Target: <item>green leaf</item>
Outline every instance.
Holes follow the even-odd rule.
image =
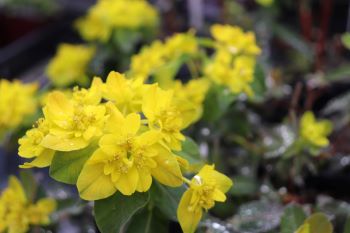
[[[119,48],[123,53],[127,54],[131,54],[134,49],[135,49],[135,45],[140,41],[142,36],[138,31],[132,30],[115,30],[113,34],[113,39],[112,37],[113,42],[117,48]]]
[[[182,144],[182,151],[175,153],[185,159],[192,165],[201,165],[203,162],[200,157],[200,154],[198,146],[194,141],[194,140],[188,137],[186,137],[186,139]]]
[[[94,143],[85,148],[81,150],[66,152],[56,152],[53,158],[52,163],[50,167],[50,176],[57,181],[62,182],[68,184],[76,184],[79,175],[85,163],[90,157],[96,149],[97,147],[96,143]]]
[[[335,81],[346,80],[350,75],[350,64],[348,63],[343,65],[342,65],[337,68],[334,69],[329,72],[325,75],[325,79],[328,81],[334,82]]]
[[[314,60],[314,53],[311,46],[298,34],[282,25],[278,24],[275,23],[272,28],[277,37],[278,37],[288,44],[297,51],[304,57],[310,61]]]
[[[229,193],[235,196],[241,196],[254,195],[258,189],[258,185],[256,181],[253,178],[244,176],[237,176],[235,177],[234,178],[234,184],[230,190]]]
[[[265,73],[261,65],[257,64],[255,67],[254,74],[254,79],[252,84],[251,85],[251,86],[253,90],[255,99],[260,100],[262,99],[267,89],[266,86],[265,77]]]
[[[126,225],[133,216],[149,202],[149,193],[135,193],[130,196],[124,196],[119,192],[114,195],[108,198],[101,200],[95,201],[94,211],[95,217],[96,222],[99,229],[102,233],[117,233],[122,232]]]
[[[341,37],[341,40],[344,46],[348,49],[350,49],[350,33],[348,32],[344,33]]]
[[[301,207],[296,205],[289,205],[285,210],[283,215],[281,219],[281,233],[293,233],[303,224],[306,217],[305,213]]]
[[[32,171],[30,170],[20,170],[20,179],[23,187],[25,191],[27,197],[29,201],[34,202],[35,199],[37,195],[38,186],[36,182]]]
[[[314,213],[316,214],[312,214],[309,218],[306,219],[305,223],[311,224],[310,225],[310,233],[333,233],[333,227],[331,223],[325,214],[321,213]]]
[[[209,90],[204,101],[203,119],[209,122],[214,122],[218,120],[227,110],[229,107],[233,102],[235,98],[235,94],[234,96],[226,87],[221,86],[213,85]]]
[[[350,233],[350,216],[348,216],[346,220],[343,233]]]
[[[135,215],[132,219],[130,223],[126,232],[127,233],[156,233],[154,232],[161,233],[168,233],[169,221],[168,221],[155,209],[154,208],[150,209],[145,208],[145,210],[140,213]]]
[[[177,208],[181,198],[183,194],[186,190],[187,189],[183,186],[175,188],[169,188],[158,183],[159,182],[154,182],[152,185],[150,192],[151,196],[151,200],[153,201],[155,205],[163,214],[167,216],[167,218],[173,220],[173,221],[177,221]]]
[[[176,75],[183,64],[190,58],[187,54],[177,57],[171,61],[160,67],[154,71],[153,76],[156,82],[163,88],[168,88],[172,86]]]

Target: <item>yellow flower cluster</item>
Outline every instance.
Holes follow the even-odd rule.
[[[43,139],[49,132],[48,123],[42,118],[36,122],[33,128],[26,132],[26,136],[20,139],[19,140],[20,147],[19,148],[19,155],[24,158],[34,158],[32,162],[29,163],[27,162],[19,167],[24,168],[40,167],[40,168],[49,166],[54,155],[55,151],[44,147],[40,145]]]
[[[120,30],[122,29],[131,30],[154,29],[158,24],[158,14],[155,8],[145,0],[100,0],[91,8],[86,16],[78,20],[76,24],[79,31],[83,38],[88,41],[96,41],[107,42],[115,30]]]
[[[2,78],[0,81],[0,137],[8,131],[13,129],[19,126],[23,122],[24,118],[31,114],[35,112],[37,106],[37,102],[34,96],[37,89],[37,84],[24,84],[19,81],[15,81],[11,82]]]
[[[221,173],[214,170],[214,166],[205,165],[196,176],[193,177],[191,181],[187,181],[189,185],[189,189],[184,193],[179,204],[177,212],[177,216],[184,233],[194,233],[201,218],[202,218],[203,210],[207,210],[211,208],[215,205],[215,201],[220,202],[224,202],[226,199],[225,193],[230,189],[233,184],[231,179]]]
[[[92,59],[95,53],[95,48],[89,46],[81,45],[65,44],[61,44],[58,48],[57,54],[55,56],[48,65],[46,72],[47,75],[54,85],[58,87],[62,87],[67,86],[74,83],[85,84],[88,80],[86,74],[86,70],[89,63]]]
[[[179,33],[169,38],[163,43],[160,41],[155,41],[150,45],[143,48],[140,53],[132,57],[131,67],[131,71],[132,75],[142,77],[146,79],[151,75],[158,71],[159,69],[165,65],[168,65],[177,60],[182,56],[186,55],[190,56],[194,55],[198,53],[198,45],[195,37],[193,32],[189,32],[187,33]],[[166,68],[171,69],[170,66]],[[164,77],[161,79],[167,79]]]
[[[26,158],[33,158],[32,162],[21,165],[25,168],[50,166],[55,151],[71,151],[80,150],[94,144],[99,144],[97,148],[83,168],[77,182],[78,189],[82,198],[89,200],[96,200],[105,198],[112,195],[118,190],[125,195],[132,195],[135,191],[144,192],[148,190],[152,182],[152,177],[164,184],[170,186],[178,186],[182,184],[180,165],[187,165],[186,161],[173,153],[179,151],[185,138],[181,131],[200,117],[201,107],[208,85],[204,80],[194,80],[185,85],[178,83],[176,89],[166,90],[161,89],[157,84],[144,84],[142,79],[128,79],[123,75],[112,71],[104,84],[100,78],[95,78],[89,89],[74,88],[71,99],[59,91],[52,92],[47,98],[46,103],[43,109],[44,117],[38,121],[35,127],[27,132],[25,136],[19,140],[19,155]]]
[[[11,176],[9,180],[9,186],[1,193],[0,198],[0,232],[23,233],[28,232],[30,225],[46,225],[50,223],[49,215],[56,209],[56,203],[54,199],[48,198],[44,198],[39,200],[35,203],[31,203],[27,198],[23,188],[21,184],[16,177]]]
[[[212,61],[207,64],[205,71],[206,76],[218,84],[228,86],[232,93],[237,94],[243,92],[250,96],[254,95],[250,86],[254,79],[254,71],[256,63],[256,56],[260,54],[260,48],[257,46],[254,34],[250,32],[244,33],[241,28],[228,25],[213,25],[211,28],[211,33],[215,41],[215,47],[216,51]]]
[[[301,138],[311,145],[320,148],[325,147],[329,145],[329,141],[327,137],[332,131],[332,124],[329,120],[316,121],[314,114],[310,111],[306,112],[306,114],[305,112],[300,121],[300,134]]]

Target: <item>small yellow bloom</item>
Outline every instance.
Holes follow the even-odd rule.
[[[174,91],[172,90],[163,90],[159,88],[157,84],[153,84],[145,92],[143,101],[142,110],[148,121],[148,124],[151,129],[158,130],[162,133],[163,139],[170,148],[174,150],[181,150],[181,141],[185,141],[185,136],[180,132],[184,127],[184,123],[181,114],[180,110],[175,106],[173,101]]]
[[[58,91],[55,91],[48,96],[47,104],[43,109],[44,115],[46,120],[49,124],[49,133],[42,140],[41,145],[46,148],[59,151],[71,151],[84,148],[89,145],[92,140],[101,135],[105,120],[105,114],[106,110],[104,105],[85,105],[71,99],[69,99],[62,93]]]
[[[43,139],[49,132],[49,126],[47,122],[42,118],[37,121],[35,128],[27,131],[25,136],[19,139],[19,150],[18,154],[22,157],[27,158],[35,158],[30,163],[26,163],[20,166],[22,168],[45,167],[50,165],[55,152],[54,150],[48,149],[42,146],[41,143]]]
[[[44,198],[42,199],[41,199],[35,204],[30,205],[27,210],[27,213],[29,220],[30,223],[36,225],[46,225],[50,223],[50,219],[49,216],[56,208],[56,202],[54,199],[48,198]]]
[[[51,90],[53,91],[49,91],[41,94],[43,95],[39,96],[40,100],[39,100],[41,108],[42,107],[44,107],[47,103],[48,96],[53,92],[56,90]],[[61,92],[66,95],[67,98],[72,98],[73,94],[73,90],[71,89],[60,89],[60,93]]]
[[[305,112],[300,121],[300,134],[302,138],[303,139],[307,142],[314,146],[319,147],[324,147],[328,146],[329,142],[327,136],[331,133],[332,129],[332,125],[330,121],[326,120],[316,121],[314,114],[310,111],[306,112],[306,114]]]
[[[172,62],[176,61],[183,56],[193,56],[197,54],[199,50],[198,44],[195,37],[194,38],[194,33],[190,31],[191,32],[185,33],[178,33],[169,38],[163,43],[159,41],[153,42],[150,46],[146,46],[142,49],[140,53],[133,56],[131,64],[131,72],[133,76],[139,76],[144,77],[144,80],[147,80],[149,76],[154,74],[158,72],[162,69],[166,69],[168,72],[169,68],[165,66],[172,65]],[[160,78],[162,80],[157,80],[159,84],[166,83],[173,80],[168,77],[167,72],[163,72],[161,76],[156,78]]]
[[[25,117],[30,115],[34,113],[36,109],[37,105],[37,101],[34,96],[35,93],[38,87],[37,84],[24,84],[19,81],[15,81],[11,82],[4,79],[0,79],[0,137],[8,131],[14,129],[20,125],[23,121]]]
[[[251,84],[254,80],[254,71],[256,63],[255,58],[251,56],[237,56],[234,60],[231,54],[225,50],[219,50],[211,63],[209,63],[205,69],[206,76],[215,82],[219,84],[228,86],[232,93],[237,94],[244,92],[249,96],[251,96],[254,94],[251,88]]]
[[[109,73],[106,81],[104,93],[104,97],[115,104],[117,108],[121,110],[125,114],[133,112],[140,112],[141,108],[144,86],[142,79],[128,79],[122,74],[113,71]]]
[[[148,191],[152,183],[152,176],[162,183],[169,186],[180,186],[182,182],[181,178],[182,176],[176,156],[159,144],[161,138],[161,134],[154,130],[149,130],[141,132],[141,119],[139,114],[134,113],[128,114],[125,118],[122,114],[112,103],[108,103],[110,117],[105,127],[110,131],[99,140],[99,147],[85,165],[80,174],[77,182],[77,186],[81,197],[87,200],[96,200],[105,198],[111,196],[118,190],[124,195],[132,195],[135,191],[144,192]]]
[[[249,55],[259,55],[261,51],[259,47],[257,46],[255,37],[254,33],[250,32],[245,33],[241,28],[229,25],[222,25],[216,24],[211,27],[211,33],[214,38],[217,42],[217,46],[221,49],[224,49],[234,55],[242,55],[240,54]]]
[[[48,65],[46,72],[48,77],[52,82],[55,86],[62,87],[67,86],[74,83],[85,84],[88,80],[86,76],[86,70],[89,63],[93,57],[95,53],[95,48],[83,45],[61,44],[58,48],[57,54],[55,56]]]
[[[92,41],[98,41],[107,42],[110,38],[114,30],[138,30],[147,29],[154,30],[158,24],[158,14],[155,8],[145,0],[135,0],[131,1],[127,0],[99,0],[94,6],[90,8],[87,15],[77,21],[76,25],[81,35],[85,40]]]
[[[56,203],[54,199],[48,198],[41,199],[36,203],[32,203],[28,201],[25,193],[23,188],[21,184],[15,176],[11,176],[9,180],[9,186],[1,193],[0,198],[0,233],[5,231],[15,233],[24,233],[28,231],[30,225],[46,225],[50,223],[49,216],[56,208]]]
[[[167,57],[169,59],[181,56],[186,54],[187,55],[193,55],[197,53],[198,51],[198,46],[195,36],[194,38],[194,33],[190,31],[191,32],[185,33],[178,33],[167,39],[164,45],[164,53]]]
[[[72,95],[74,101],[81,105],[98,105],[101,101],[103,93],[104,87],[104,85],[101,79],[97,77],[96,76],[93,80],[89,89],[74,87]]]
[[[196,229],[199,222],[202,216],[203,210],[207,210],[211,208],[215,205],[215,201],[224,202],[226,199],[225,193],[230,189],[233,183],[227,176],[214,170],[214,166],[205,165],[195,177],[189,183],[190,187],[183,195],[181,199],[178,207],[177,214],[178,220],[181,226],[184,233],[193,233]]]
[[[163,44],[159,40],[155,41],[150,45],[142,48],[140,53],[133,56],[132,55],[131,62],[131,71],[134,77],[135,76],[140,76],[144,78],[145,80],[149,78],[147,77],[152,74],[160,67],[165,64],[166,60],[164,55],[165,53]]]

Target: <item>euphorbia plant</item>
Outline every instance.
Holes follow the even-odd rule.
[[[55,199],[46,197],[40,199],[34,194],[37,194],[33,191],[35,188],[33,182],[31,185],[32,192],[30,192],[24,188],[23,184],[14,176],[10,176],[8,183],[8,187],[3,190],[0,190],[0,232],[4,232],[23,233],[28,232],[31,226],[45,226],[50,224],[50,215],[55,211],[56,207],[56,203]]]
[[[173,89],[163,90],[156,84],[144,84],[143,79],[132,77],[128,79],[123,75],[112,71],[104,84],[100,78],[95,78],[89,89],[75,88],[70,98],[61,92],[55,91],[48,95],[43,111],[43,117],[20,141],[19,154],[23,157],[34,159],[21,166],[25,168],[50,166],[50,176],[61,182],[76,185],[82,199],[95,201],[95,217],[101,232],[119,232],[138,210],[156,207],[170,219],[174,219],[177,202],[170,208],[166,206],[169,193],[176,196],[175,202],[179,201],[181,194],[186,191],[181,199],[178,211],[178,219],[185,233],[194,232],[202,216],[202,210],[213,208],[215,201],[225,201],[225,194],[232,185],[232,181],[224,175],[216,171],[213,166],[205,165],[190,182],[184,175],[190,166],[184,155],[187,151],[182,151],[182,145],[189,139],[181,132],[198,118],[198,112],[183,107],[190,103],[201,105],[201,102],[193,101],[193,93],[186,93],[186,86],[178,87],[176,93]],[[204,100],[205,91],[195,93],[199,99]]]

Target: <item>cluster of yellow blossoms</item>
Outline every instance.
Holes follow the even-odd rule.
[[[330,121],[326,120],[316,121],[314,114],[310,111],[308,111],[301,117],[300,124],[300,133],[301,139],[305,141],[309,146],[314,146],[312,147],[320,148],[325,147],[329,145],[329,141],[327,137],[332,131],[332,124]]]
[[[194,233],[201,218],[202,218],[203,210],[207,211],[215,205],[215,201],[220,202],[224,202],[226,199],[225,193],[231,188],[232,184],[232,180],[227,177],[221,173],[214,170],[214,166],[205,165],[196,176],[194,176],[190,182],[188,180],[189,188],[183,195],[180,201],[179,206],[177,212],[177,216],[184,233]]]
[[[214,39],[208,43],[213,46],[215,50],[213,57],[205,60],[199,67],[195,67],[198,74],[203,76],[203,78],[213,81],[214,83],[228,87],[232,93],[237,94],[244,92],[249,96],[253,96],[251,85],[254,80],[254,73],[257,57],[261,52],[256,43],[255,36],[252,32],[243,32],[241,28],[235,27],[228,25],[215,25],[211,27],[211,33]],[[196,59],[200,59],[207,52],[200,47],[201,44],[192,31],[189,32],[176,34],[168,39],[164,42],[156,41],[150,45],[143,48],[140,53],[132,57],[130,73],[134,76],[138,76],[147,79],[152,75],[162,88],[174,87],[173,77],[182,64],[191,61],[194,66],[196,63]]]
[[[241,28],[228,25],[213,25],[211,28],[211,33],[215,41],[214,45],[216,50],[213,60],[206,65],[205,70],[205,75],[218,84],[228,86],[233,93],[237,94],[244,92],[249,96],[253,96],[253,92],[250,86],[254,79],[254,71],[257,57],[260,53],[260,48],[256,45],[255,35],[251,32],[244,33]]]
[[[45,198],[38,200],[35,204],[29,201],[20,182],[18,181],[16,177],[10,177],[9,182],[9,186],[1,193],[0,198],[0,232],[22,233],[28,232],[30,225],[46,225],[50,223],[49,215],[56,209],[56,203],[54,199],[49,198]]]
[[[130,73],[134,76],[142,77],[146,79],[151,75],[161,72],[161,79],[157,80],[162,87],[167,87],[171,86],[172,82],[171,78],[167,77],[166,72],[162,72],[164,69],[171,70],[174,68],[170,66],[176,66],[175,62],[179,59],[184,56],[193,56],[197,54],[199,50],[198,44],[193,32],[186,33],[180,33],[176,34],[168,39],[164,43],[158,40],[154,42],[150,45],[143,48],[140,53],[132,57]]]
[[[155,8],[145,0],[99,0],[96,5],[90,8],[87,15],[77,21],[77,28],[84,39],[88,41],[96,41],[107,42],[110,38],[115,30],[138,30],[149,29],[154,30],[158,24],[158,14]]]
[[[15,81],[11,82],[2,78],[0,81],[0,139],[7,131],[12,130],[19,126],[23,122],[25,117],[34,113],[36,109],[37,103],[34,95],[37,89],[37,84],[24,84],[19,81]]]
[[[86,75],[87,66],[92,59],[95,53],[95,48],[90,46],[82,45],[65,44],[61,44],[58,48],[57,54],[55,56],[49,63],[47,68],[46,73],[48,77],[55,86],[59,87],[63,87],[75,83],[83,84],[87,84],[89,81]]]
[[[142,78],[127,79],[124,75],[112,71],[104,84],[100,78],[95,78],[89,89],[74,88],[71,99],[59,91],[52,92],[47,98],[46,104],[43,109],[44,117],[38,121],[36,127],[28,131],[25,137],[19,140],[19,153],[22,157],[35,159],[31,162],[21,166],[25,167],[40,167],[49,166],[54,155],[55,151],[67,152],[81,150],[88,147],[94,147],[93,152],[83,167],[77,180],[77,187],[81,197],[86,200],[97,200],[106,198],[118,191],[125,195],[131,195],[136,192],[145,192],[149,190],[153,178],[165,186],[176,187],[182,185],[185,179],[182,174],[181,168],[186,169],[188,162],[176,154],[182,147],[182,142],[186,139],[181,131],[198,119],[201,113],[200,109],[208,86],[203,80],[193,80],[187,84],[177,83],[175,89],[163,90],[156,84],[145,84]],[[212,174],[219,174],[207,166],[198,176],[204,178],[198,183],[190,182],[190,190],[204,189],[190,194],[199,201],[193,204],[193,210],[187,210],[197,219],[199,209],[212,207],[208,204],[203,204],[201,200],[211,203],[215,201],[223,201],[222,194],[228,190],[215,185],[220,185],[221,180],[208,179]],[[232,182],[227,178],[225,187],[231,186]]]

